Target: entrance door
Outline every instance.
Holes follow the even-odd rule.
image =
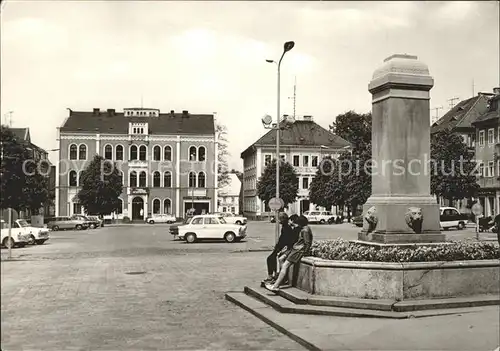
[[[308,200],[301,200],[300,205],[300,214],[302,214],[306,211],[309,211],[310,203],[310,201]]]
[[[132,202],[132,220],[133,220],[143,219],[143,216],[141,216],[141,210],[144,211],[144,199],[143,201],[142,197],[135,197]]]

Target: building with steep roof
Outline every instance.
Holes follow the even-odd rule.
[[[479,174],[478,183],[480,186],[479,196],[479,201],[483,208],[484,216],[493,216],[500,213],[500,88],[494,88],[495,94],[489,98],[486,111],[477,118],[472,124],[475,128],[476,134],[475,156],[476,160],[479,164]]]
[[[349,142],[325,129],[313,121],[312,116],[304,116],[303,118],[295,121],[290,127],[280,131],[280,158],[294,166],[299,178],[299,191],[297,201],[289,206],[288,211],[292,213],[302,213],[315,207],[309,200],[309,186],[316,173],[318,165],[324,157],[329,156],[336,158],[344,151],[351,146]],[[243,213],[250,218],[258,218],[271,214],[268,204],[263,202],[257,195],[257,182],[264,172],[265,167],[276,158],[276,130],[270,130],[240,154],[243,161]]]
[[[104,111],[95,107],[92,111],[69,111],[69,115],[58,130],[59,158],[56,182],[56,216],[67,216],[84,211],[76,196],[80,188],[80,177],[83,170],[96,154],[114,162],[122,175],[123,191],[121,196],[122,208],[115,214],[117,218],[126,216],[133,220],[145,219],[148,214],[171,214],[183,218],[188,209],[194,208],[197,213],[210,212],[217,208],[217,141],[213,114],[193,114],[188,111],[161,113],[159,109],[143,108],[125,108],[122,113],[110,108]]]

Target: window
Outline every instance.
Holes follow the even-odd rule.
[[[284,154],[280,154],[280,158],[282,162],[286,162],[286,155]]]
[[[77,203],[74,203],[73,206],[73,213],[76,214],[81,214],[82,212],[82,208],[81,204]]]
[[[112,160],[113,149],[111,145],[106,145],[104,148],[104,159],[108,160]]]
[[[164,160],[167,161],[171,161],[172,159],[172,150],[170,146],[165,146],[164,149]]]
[[[225,207],[223,207],[223,212],[227,212],[227,208]]]
[[[77,145],[73,144],[71,144],[70,147],[70,153],[69,151],[70,160],[77,160],[77,152],[78,148]]]
[[[213,217],[205,217],[204,222],[204,224],[211,224],[211,225],[215,224],[219,224],[219,220],[218,222],[217,218]]]
[[[199,218],[194,218],[191,222],[192,225],[199,225],[203,224],[203,217],[197,217]]]
[[[192,161],[196,161],[197,157],[197,151],[196,147],[192,146],[189,149],[189,160]]]
[[[497,142],[500,143],[500,127],[498,127],[497,132]]]
[[[295,167],[299,167],[300,163],[300,156],[298,155],[294,155],[293,158],[293,166]]]
[[[125,186],[124,183],[124,175],[122,171],[119,171],[119,176],[120,176],[119,180],[122,185],[122,187]]]
[[[139,175],[139,187],[146,187],[147,185],[147,178],[146,173],[145,171],[141,171]]]
[[[271,163],[272,159],[272,155],[268,154],[266,155],[265,156],[265,166],[266,166]]]
[[[172,188],[172,175],[170,171],[168,171],[164,173],[164,187],[170,188],[171,186]]]
[[[130,177],[129,186],[132,187],[137,187],[137,175],[136,171],[131,171],[129,179]]]
[[[77,172],[73,170],[69,172],[69,186],[77,186]]]
[[[302,188],[304,189],[308,189],[309,187],[309,178],[304,177],[302,180]]]
[[[192,188],[196,187],[196,173],[192,172],[190,172],[189,175],[189,187]]]
[[[147,156],[147,147],[145,145],[141,145],[139,148],[139,160],[144,161],[146,160]]]
[[[116,214],[122,214],[123,210],[123,200],[121,199],[119,199],[120,204],[116,210],[115,211]]]
[[[484,147],[485,141],[485,132],[486,131],[483,130],[479,131],[479,145],[480,147]]]
[[[161,212],[161,203],[159,199],[154,199],[153,202],[152,206],[153,208],[153,214],[160,214]]]
[[[482,178],[484,175],[484,164],[482,162],[478,162],[479,164],[479,174]]]
[[[318,167],[318,156],[312,156],[311,162],[311,166],[314,167]]]
[[[198,153],[198,161],[205,161],[206,159],[206,148],[202,146],[200,148],[199,146]]]
[[[123,160],[123,146],[121,145],[117,145],[115,149],[115,160]]]
[[[494,134],[494,129],[492,128],[490,129],[488,129],[488,143],[489,145],[494,144],[494,139],[495,141]]]
[[[206,179],[205,174],[204,172],[200,172],[198,175],[198,188],[205,188],[205,183]]]
[[[235,207],[231,207],[231,213],[235,213]]]
[[[86,160],[86,155],[87,149],[86,145],[83,144],[79,146],[79,160]]]
[[[153,160],[156,161],[160,161],[161,159],[161,150],[160,146],[154,146],[153,151]]]
[[[487,176],[489,177],[493,177],[494,175],[494,161],[489,161],[488,164],[488,172]]]
[[[160,187],[161,185],[160,186],[161,179],[160,172],[156,171],[153,174],[153,187]]]
[[[164,199],[163,206],[164,212],[162,213],[167,214],[171,214],[171,200],[169,199]]]
[[[303,156],[303,167],[309,167],[309,156]]]
[[[130,160],[138,160],[138,149],[136,145],[132,145],[130,148]]]
[[[82,186],[83,182],[83,171],[81,171],[79,172],[78,181],[78,185],[81,186]]]
[[[500,177],[500,161],[497,161],[497,177]]]

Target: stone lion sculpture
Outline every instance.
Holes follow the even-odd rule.
[[[409,207],[405,215],[405,219],[407,224],[414,232],[418,234],[421,233],[422,229],[423,218],[422,209],[417,207]]]
[[[367,222],[369,226],[367,232],[370,233],[375,230],[376,226],[378,222],[378,218],[376,214],[377,212],[375,206],[371,206],[367,211],[364,217],[364,218]]]

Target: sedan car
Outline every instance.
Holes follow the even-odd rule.
[[[20,247],[25,247],[29,240],[28,235],[24,231],[22,227],[16,222],[12,222],[12,227],[10,231],[10,239],[9,236],[9,224],[2,220],[1,221],[1,245],[7,248]]]
[[[218,213],[214,213],[214,215],[218,216],[223,217],[226,222],[227,223],[231,223],[235,224],[242,225],[247,223],[247,219],[246,217],[238,216],[232,213],[228,212],[222,212]]]
[[[176,231],[179,239],[184,240],[188,243],[192,243],[204,239],[222,239],[229,243],[236,242],[241,240],[246,237],[246,225],[231,224],[226,222],[223,217],[215,215],[198,215],[192,217],[188,222],[176,228]]]
[[[176,217],[172,215],[168,214],[154,214],[151,216],[147,217],[145,221],[150,224],[159,223],[163,223],[172,224],[176,222]]]
[[[40,245],[44,244],[49,238],[49,233],[50,229],[46,228],[32,227],[27,221],[23,219],[19,219],[14,222],[14,227],[19,227],[23,229],[24,233],[28,239],[28,244],[33,245],[35,244]]]
[[[98,216],[88,216],[87,218],[91,221],[96,224],[96,227],[104,227],[104,220],[99,218]],[[92,225],[89,227],[93,229]]]

